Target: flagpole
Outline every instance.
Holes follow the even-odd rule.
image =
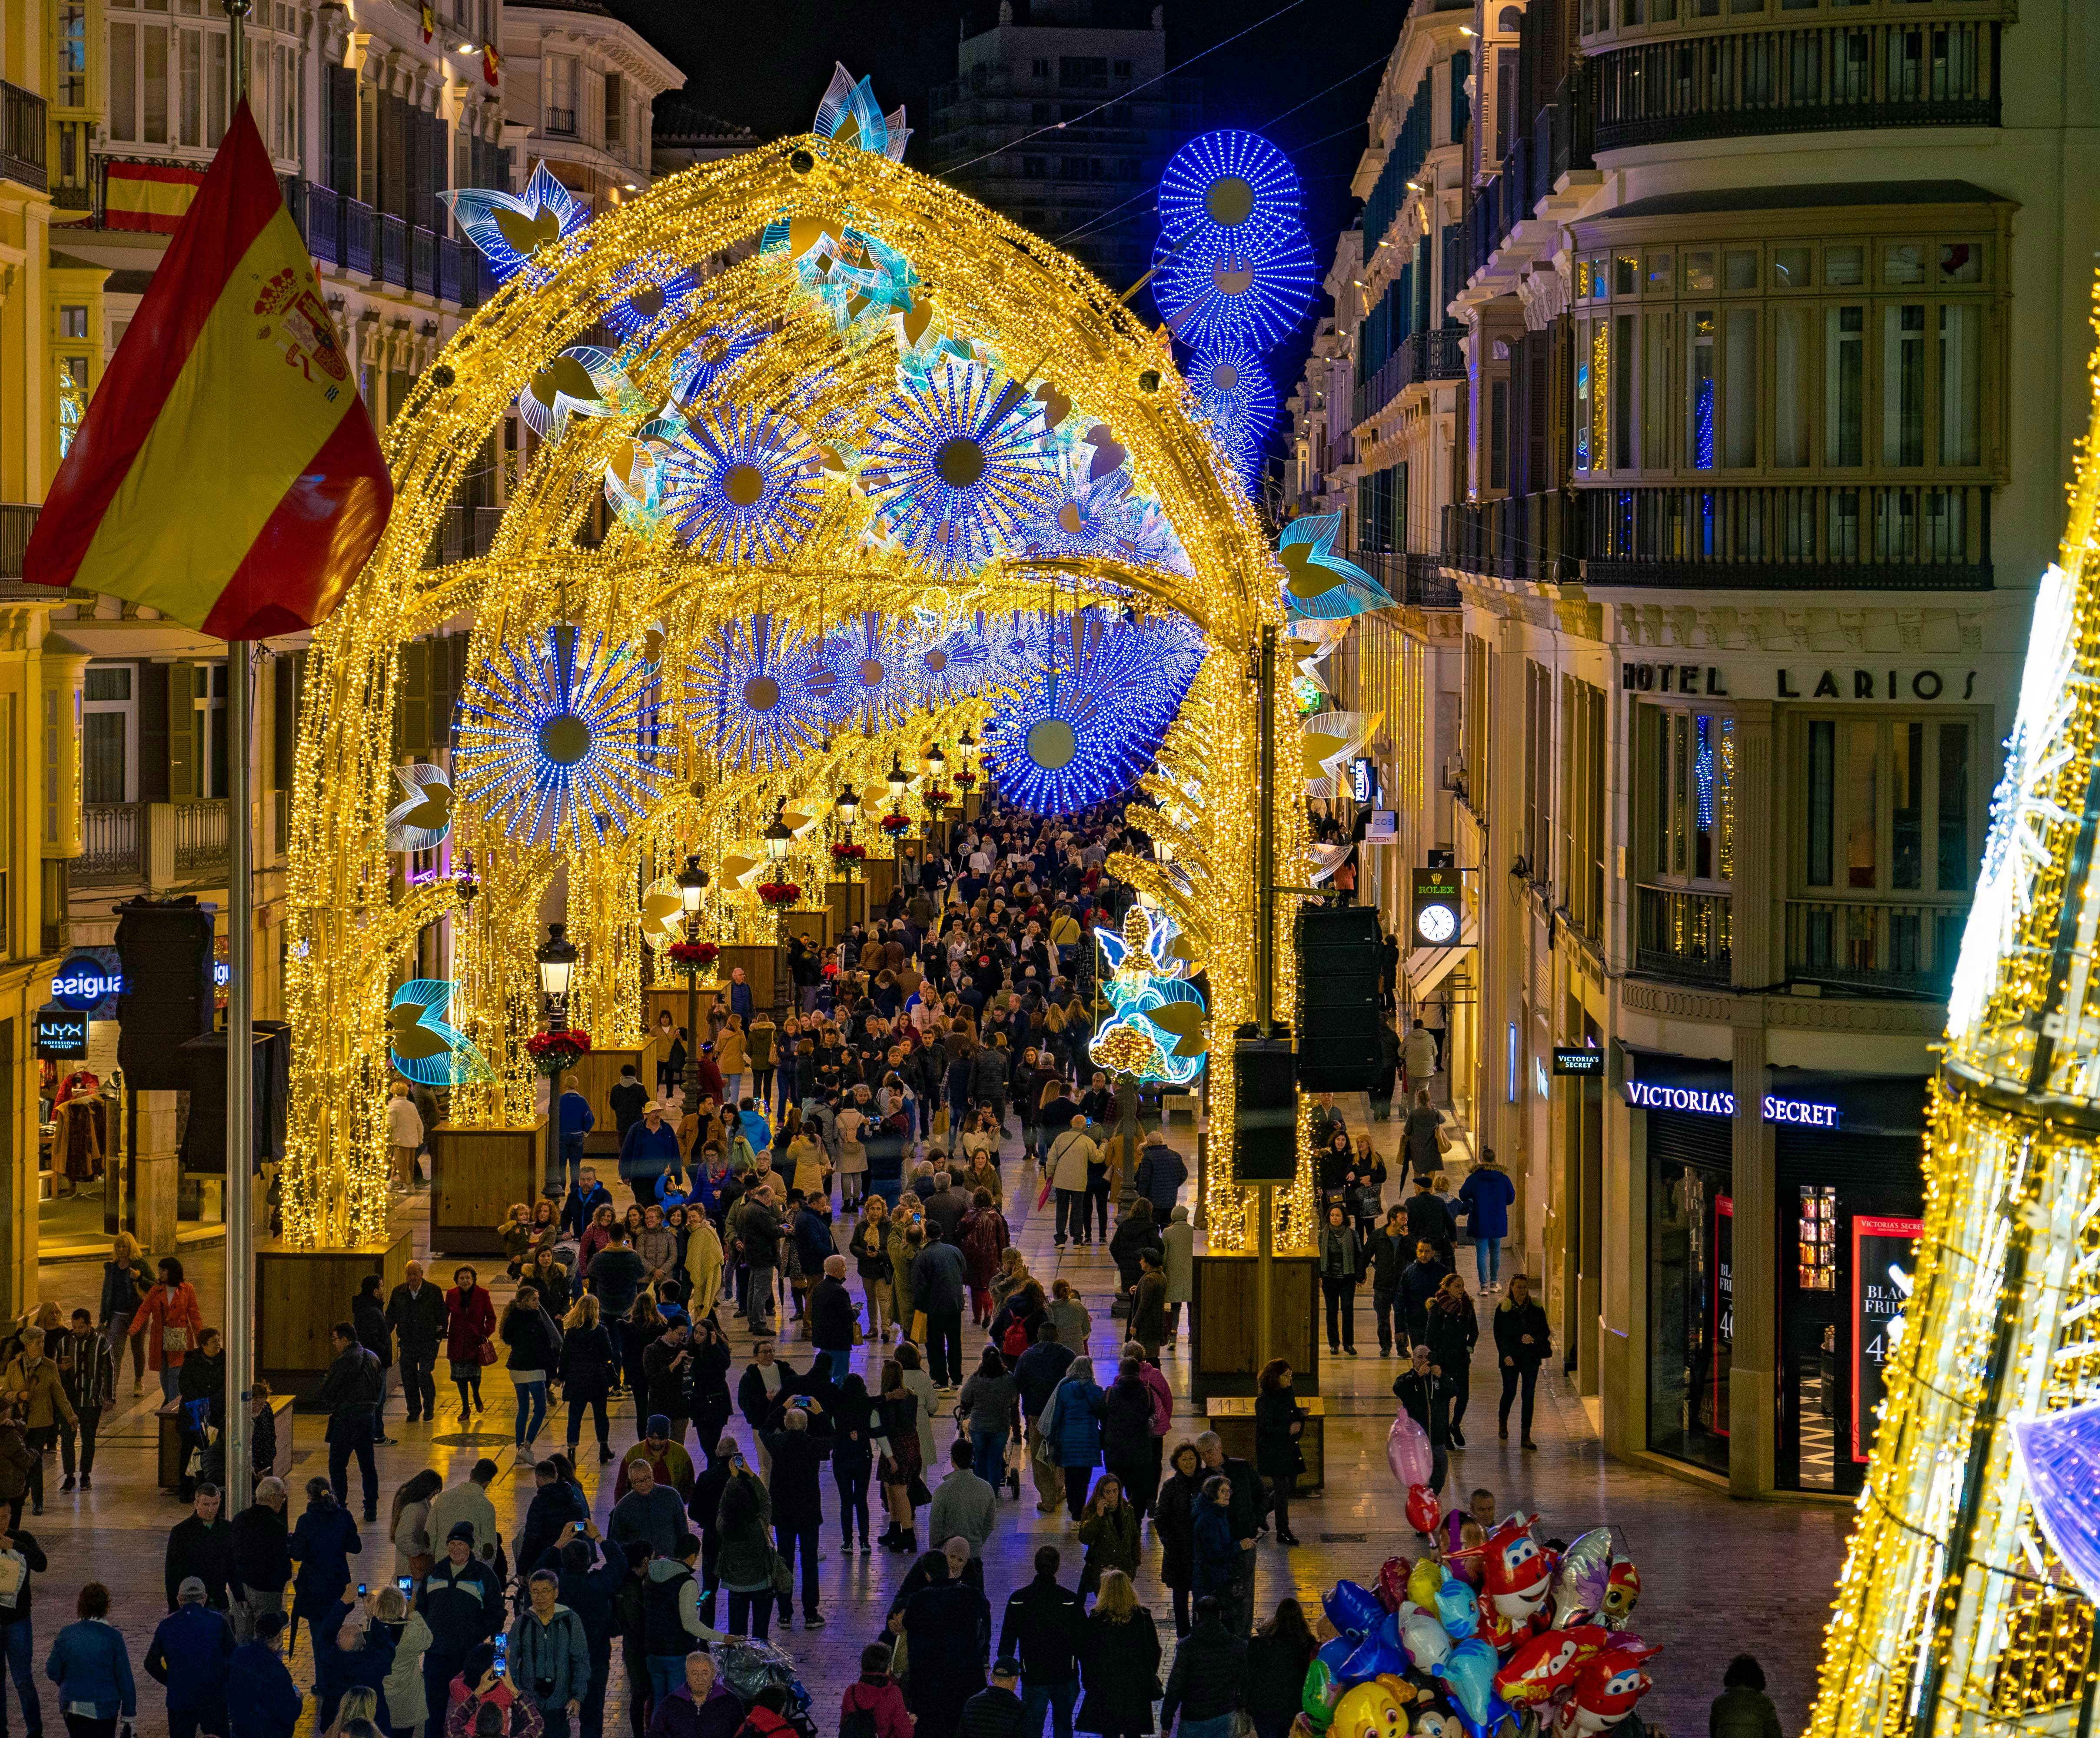
[[[229,755],[228,826],[228,964],[225,1220],[227,1262],[224,1325],[227,1396],[224,1448],[224,1515],[236,1515],[250,1505],[253,1484],[249,1449],[254,1328],[253,1272],[254,1083],[251,955],[253,889],[250,789],[252,647],[246,639],[227,642]],[[246,97],[249,71],[244,27],[253,0],[223,0],[228,19],[232,98],[236,105]]]

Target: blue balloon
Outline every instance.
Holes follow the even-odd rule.
[[[1316,1655],[1316,1660],[1326,1665],[1331,1676],[1339,1681],[1343,1667],[1352,1653],[1356,1644],[1345,1637],[1338,1637],[1320,1647]]]
[[[1384,1674],[1404,1675],[1410,1663],[1401,1645],[1396,1613],[1383,1613],[1379,1624],[1348,1657],[1339,1675],[1340,1681],[1351,1686]]]
[[[1326,1616],[1339,1634],[1359,1641],[1376,1627],[1386,1612],[1375,1594],[1351,1579],[1339,1580],[1321,1603]]]
[[[1477,1627],[1479,1617],[1477,1599],[1473,1589],[1457,1577],[1447,1577],[1439,1590],[1436,1599],[1438,1617],[1447,1633],[1455,1643],[1473,1635]]]
[[[1431,1667],[1432,1673],[1448,1684],[1452,1700],[1471,1731],[1477,1733],[1486,1729],[1491,1704],[1493,1701],[1493,1680],[1500,1663],[1493,1647],[1484,1639],[1476,1636],[1459,1642],[1445,1660]]]

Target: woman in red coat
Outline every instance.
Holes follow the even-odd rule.
[[[187,1352],[195,1348],[204,1326],[195,1290],[185,1277],[181,1261],[171,1256],[159,1260],[159,1281],[147,1292],[134,1314],[130,1333],[134,1336],[144,1335],[149,1367],[158,1372],[165,1401],[177,1398],[180,1370]]]
[[[480,1396],[481,1370],[493,1360],[492,1339],[496,1322],[490,1294],[478,1284],[478,1273],[471,1265],[462,1265],[455,1272],[455,1286],[445,1295],[448,1319],[448,1354],[451,1362],[451,1375],[460,1393],[463,1423],[473,1411],[485,1411]]]

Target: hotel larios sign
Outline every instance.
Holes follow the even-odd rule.
[[[1621,665],[1621,689],[1626,691],[1717,698],[1768,698],[1781,700],[1870,700],[1921,703],[1972,701],[1979,672],[1972,668],[1952,670],[1935,667],[1829,668],[1785,666],[1749,673],[1705,663],[1629,663]]]

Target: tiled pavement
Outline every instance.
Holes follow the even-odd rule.
[[[1747,1647],[1762,1657],[1786,1731],[1799,1730],[1812,1692],[1820,1630],[1850,1521],[1850,1510],[1789,1503],[1748,1503],[1604,1457],[1582,1405],[1550,1370],[1540,1384],[1536,1453],[1496,1441],[1493,1425],[1493,1377],[1484,1323],[1469,1449],[1454,1452],[1451,1493],[1488,1485],[1505,1511],[1519,1506],[1542,1513],[1548,1532],[1566,1538],[1595,1524],[1611,1524],[1643,1576],[1637,1629],[1665,1648],[1644,1711],[1651,1724],[1683,1736],[1700,1728],[1727,1656]],[[1360,1307],[1358,1343],[1372,1354],[1326,1362],[1328,1493],[1293,1510],[1303,1547],[1287,1552],[1265,1541],[1258,1550],[1257,1614],[1290,1592],[1312,1601],[1340,1575],[1371,1580],[1385,1555],[1414,1551],[1383,1454],[1398,1361],[1379,1360],[1367,1299]],[[38,1590],[38,1667],[80,1583],[99,1577],[111,1586],[136,1668],[164,1606],[160,1580],[165,1529],[184,1511],[153,1486],[151,1374],[144,1396],[124,1405],[104,1445],[95,1492],[58,1496],[55,1457],[48,1471],[46,1513],[32,1525],[53,1563]],[[839,1696],[909,1563],[896,1555],[842,1557],[827,1524],[823,1577],[828,1626],[788,1634],[826,1736],[834,1729]],[[443,1382],[437,1425],[403,1426],[395,1398],[390,1424],[403,1441],[379,1453],[383,1515],[397,1482],[428,1464],[456,1483],[479,1454],[491,1452],[505,1469],[492,1493],[507,1535],[514,1531],[532,1486],[516,1482],[508,1438],[513,1405],[498,1368],[483,1385],[490,1411],[476,1429],[503,1436],[502,1445],[432,1446],[461,1427]],[[1115,1273],[1101,1245],[1059,1255],[1009,1149],[1008,1190],[1015,1237],[1039,1278],[1072,1280],[1094,1317],[1093,1352],[1110,1356],[1121,1339],[1108,1313]],[[1008,1590],[1027,1579],[1035,1547],[1069,1537],[1063,1515],[1039,1517],[1027,1498],[1001,1506],[1001,1527],[988,1553],[987,1588],[996,1614]],[[46,1292],[65,1307],[95,1303],[99,1264],[70,1262],[45,1268]],[[200,1251],[188,1263],[210,1321],[223,1289],[217,1251]],[[300,1419],[297,1478],[326,1471],[320,1419]],[[611,1480],[588,1455],[578,1471],[602,1522],[611,1506]],[[1169,1352],[1163,1365],[1177,1392],[1189,1435],[1202,1427],[1185,1387],[1185,1361]],[[371,1528],[363,1562],[375,1583],[391,1573],[390,1550]],[[1172,1630],[1148,1535],[1148,1564],[1138,1588]],[[140,1674],[142,1731],[165,1730],[157,1688]],[[616,1663],[607,1730],[624,1734],[624,1689]],[[631,1401],[614,1418],[618,1446],[634,1437]],[[426,1240],[420,1195],[400,1222],[414,1215],[419,1253]],[[965,1349],[969,1366],[982,1341],[973,1334]],[[806,1348],[790,1339],[790,1356],[801,1363]],[[825,1480],[827,1524],[836,1494]],[[748,1343],[736,1330],[740,1369]],[[296,1674],[307,1681],[303,1643]],[[871,1375],[878,1348],[862,1353]],[[1395,1130],[1376,1128],[1382,1149]],[[58,1723],[46,1697],[47,1730]]]

